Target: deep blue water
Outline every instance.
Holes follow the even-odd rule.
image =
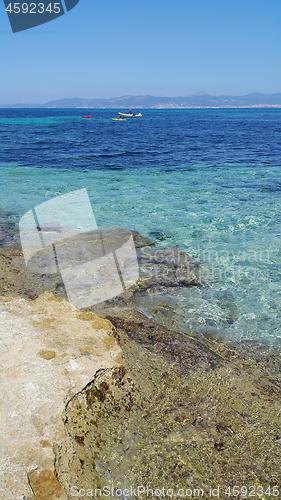
[[[142,119],[115,122],[110,119],[118,115],[114,110],[89,110],[94,119],[80,119],[88,110],[1,110],[0,112],[0,159],[1,187],[0,216],[18,223],[20,217],[33,206],[54,197],[79,188],[87,188],[98,225],[121,225],[157,239],[159,246],[178,246],[200,261],[205,287],[179,290],[167,290],[158,296],[157,309],[154,301],[144,300],[141,308],[163,322],[172,321],[174,328],[221,333],[235,339],[263,340],[272,344],[280,344],[281,266],[281,109],[191,110],[144,110]]]

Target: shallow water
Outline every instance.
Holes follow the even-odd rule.
[[[203,288],[166,289],[154,296],[155,300],[143,299],[139,307],[162,322],[182,330],[192,328],[206,333],[220,333],[236,340],[254,339],[279,346],[281,336],[280,324],[281,282],[280,268],[281,162],[281,110],[143,110],[143,119],[120,122],[111,121],[117,111],[103,110],[91,110],[92,120],[81,120],[86,110],[0,110],[0,155],[1,187],[0,218],[18,224],[19,218],[32,207],[51,198],[79,188],[87,188],[98,226],[117,225],[133,229],[156,240],[159,246],[178,246],[200,262]]]

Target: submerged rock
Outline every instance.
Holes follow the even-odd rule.
[[[117,298],[126,301],[134,294],[142,293],[154,287],[170,287],[200,285],[200,281],[198,277],[198,264],[185,253],[180,251],[176,248],[156,248],[154,242],[134,231],[133,236],[137,253],[140,275],[138,283]],[[53,247],[46,247],[31,259],[26,267],[20,245],[15,245],[8,248],[3,248],[0,254],[0,295],[23,296],[33,300],[46,290],[51,292],[59,298],[67,298],[60,272],[54,273],[53,267],[50,263],[53,257]],[[60,258],[66,262],[71,262],[76,265],[85,261],[100,257],[99,252],[105,249],[119,248],[131,232],[123,228],[111,228],[96,232],[83,234],[70,238],[59,244]],[[103,243],[100,247],[95,244],[101,234]]]
[[[127,490],[127,494],[121,494],[122,498],[137,498],[136,486],[141,485],[153,490],[165,488],[173,489],[175,499],[179,489],[203,489],[203,498],[210,498],[209,488],[221,488],[220,498],[229,498],[224,493],[229,485],[252,486],[266,488],[279,485],[281,476],[280,419],[281,391],[271,378],[271,391],[266,390],[270,375],[256,366],[238,368],[237,363],[221,359],[194,341],[160,327],[138,313],[124,312],[110,319],[115,326],[123,354],[123,368],[99,371],[91,383],[67,404],[65,412],[65,433],[68,437],[56,450],[56,469],[59,480],[69,497],[80,490],[88,491],[90,497],[97,497],[95,489],[109,488]],[[264,388],[257,383],[261,378],[264,382]]]

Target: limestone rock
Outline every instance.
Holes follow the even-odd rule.
[[[0,379],[0,500],[30,500],[34,498],[38,500],[66,500],[65,493],[57,481],[54,471],[54,445],[65,438],[63,417],[65,406],[69,400],[92,380],[99,369],[111,368],[121,362],[121,351],[114,338],[114,328],[108,320],[101,319],[93,313],[78,312],[69,302],[56,300],[52,294],[46,292],[35,301],[29,301],[20,298],[4,297],[0,298],[0,370],[1,374]]]

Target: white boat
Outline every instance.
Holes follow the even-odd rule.
[[[137,118],[142,117],[142,114],[140,112],[137,114],[121,112],[118,112],[118,115],[122,118]]]

